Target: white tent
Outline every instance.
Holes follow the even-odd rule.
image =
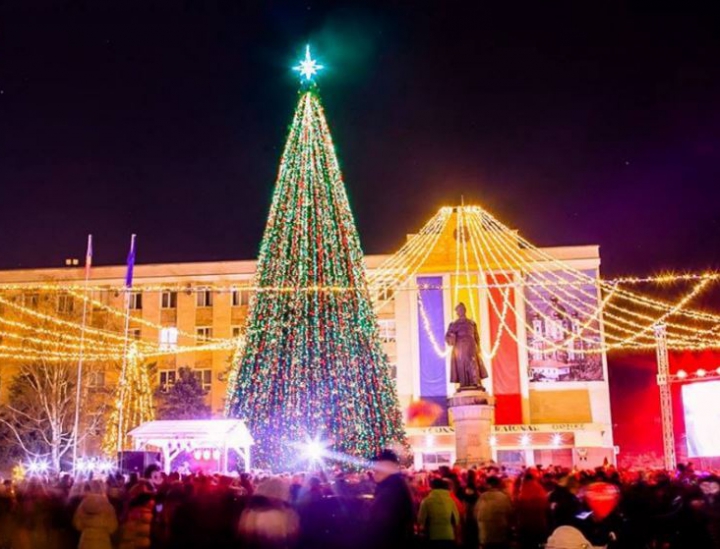
[[[220,450],[220,469],[226,472],[228,467],[228,450],[235,450],[244,461],[245,469],[249,470],[251,466],[250,448],[255,443],[244,422],[237,419],[211,419],[209,420],[159,420],[147,422],[130,431],[129,434],[133,439],[136,451],[145,450],[153,446],[162,452],[165,472],[169,473],[172,460],[184,451],[191,451],[195,449],[215,449]]]

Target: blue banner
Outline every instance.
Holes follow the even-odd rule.
[[[443,281],[442,277],[418,277],[417,282],[419,288],[418,318],[419,335],[419,352],[420,398],[440,405],[443,411],[442,416],[436,421],[434,425],[447,425],[447,376],[446,359],[438,354],[428,332],[429,330],[440,349],[445,349],[445,320],[444,316]]]

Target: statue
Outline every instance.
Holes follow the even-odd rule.
[[[459,390],[473,388],[485,391],[481,381],[489,376],[480,356],[480,340],[477,325],[474,321],[466,317],[466,306],[460,302],[455,309],[458,318],[449,325],[445,338],[448,345],[452,346],[451,369],[451,382],[460,384]]]

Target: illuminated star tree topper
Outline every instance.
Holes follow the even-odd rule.
[[[303,76],[306,81],[311,81],[316,74],[325,67],[319,64],[316,60],[312,59],[310,52],[310,46],[306,44],[305,58],[299,62],[297,66],[293,67],[293,70],[299,72]]]

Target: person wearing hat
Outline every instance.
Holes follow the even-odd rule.
[[[389,450],[384,450],[373,459],[373,465],[374,477],[377,483],[374,500],[370,510],[370,518],[368,526],[368,542],[366,546],[375,549],[387,549],[406,548],[411,546],[414,532],[414,512],[412,498],[409,487],[400,472],[400,463],[397,454]]]
[[[591,544],[577,528],[566,525],[557,528],[549,538],[545,547],[547,549],[605,549],[606,546],[595,546]]]

